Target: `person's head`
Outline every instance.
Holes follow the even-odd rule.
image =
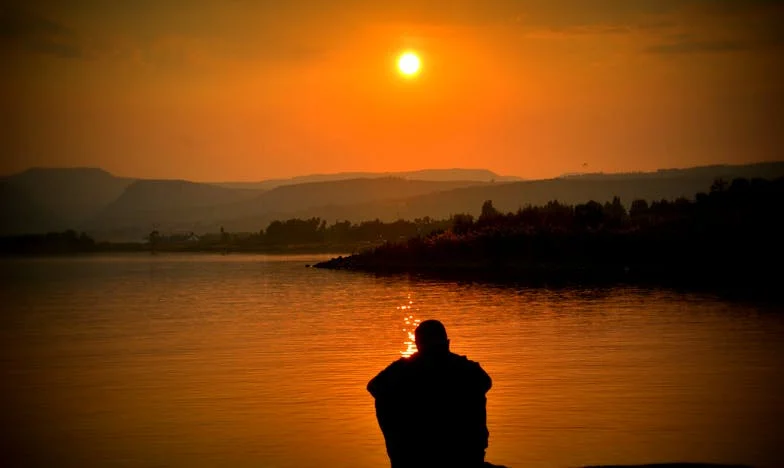
[[[415,331],[415,341],[418,351],[422,354],[445,352],[449,350],[449,340],[444,326],[439,320],[426,320],[419,324]]]

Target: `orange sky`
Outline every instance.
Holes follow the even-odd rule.
[[[118,175],[153,178],[182,178],[201,181],[250,180],[339,171],[393,171],[426,168],[483,167],[505,175],[539,178],[586,170],[611,172],[722,163],[739,163],[784,159],[784,34],[784,2],[769,0],[498,0],[469,1],[355,0],[266,1],[232,0],[36,1],[17,2],[0,13],[0,52],[7,67],[1,78],[3,111],[0,121],[0,175],[36,166],[98,166]],[[394,67],[398,54],[407,49],[419,51],[424,67],[416,79],[402,79]]]

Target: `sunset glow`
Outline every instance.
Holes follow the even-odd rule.
[[[415,331],[422,319],[417,318],[412,314],[409,313],[403,317],[403,326],[402,330],[404,333],[403,350],[400,352],[401,356],[406,358],[411,356],[418,351],[415,342]],[[413,301],[409,295],[407,304],[395,307],[397,310],[406,311],[411,311],[413,308]]]
[[[773,271],[784,263],[784,31],[784,0],[488,0],[484,1],[8,0],[0,9],[0,155],[0,314],[6,426],[1,466],[173,466],[351,468],[419,466],[472,468],[784,466],[781,436],[784,341],[784,295]]]
[[[419,72],[421,64],[419,57],[415,53],[411,52],[407,52],[400,56],[398,63],[398,68],[403,75],[410,76],[414,76]]]
[[[308,174],[360,171],[408,171],[426,168],[483,167],[500,174],[530,179],[556,177],[565,173],[639,171],[710,164],[739,164],[779,158],[784,136],[780,129],[784,76],[780,64],[779,2],[716,2],[712,1],[634,2],[536,2],[532,1],[462,2],[360,2],[348,9],[339,2],[238,2],[198,2],[184,12],[167,2],[76,2],[29,1],[7,11],[3,21],[14,26],[0,41],[0,52],[14,70],[0,77],[8,124],[0,126],[3,155],[0,173],[9,174],[37,166],[100,167],[118,176],[215,181],[251,181]]]

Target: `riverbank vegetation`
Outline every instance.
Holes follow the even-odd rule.
[[[682,198],[672,201],[633,201],[628,211],[618,198],[604,204],[593,201],[572,206],[553,201],[543,206],[527,206],[513,213],[500,213],[489,200],[484,203],[481,214],[476,220],[467,215],[454,216],[452,225],[446,230],[412,238],[403,242],[390,242],[356,255],[341,257],[316,265],[323,268],[387,272],[487,275],[510,279],[525,279],[533,281],[666,281],[681,283],[772,285],[779,275],[775,270],[781,265],[784,234],[780,213],[784,202],[784,179],[754,179],[736,179],[729,183],[717,179],[708,192],[696,194],[693,200]]]
[[[385,272],[426,273],[536,282],[665,281],[687,284],[772,284],[779,275],[776,270],[784,259],[781,240],[784,236],[780,214],[784,201],[784,179],[736,179],[729,183],[718,179],[709,190],[690,199],[648,201],[636,200],[626,206],[618,197],[603,204],[594,201],[573,205],[552,201],[542,206],[527,206],[510,213],[499,212],[488,199],[477,219],[467,214],[455,214],[445,220],[422,218],[385,223],[375,220],[357,224],[339,220],[331,225],[319,218],[273,221],[266,229],[250,233],[219,232],[203,234],[150,232],[146,239],[129,243],[98,242],[85,233],[74,231],[0,238],[0,252],[6,255],[50,255],[116,252],[309,253],[344,253],[348,254],[317,265],[322,268]]]
[[[386,242],[403,240],[418,236],[424,236],[447,229],[452,225],[453,220],[433,220],[426,216],[412,221],[400,220],[386,224],[378,220],[355,223],[347,221],[337,221],[331,225],[319,218],[283,220],[271,222],[266,229],[255,232],[232,233],[222,229],[217,233],[196,234],[192,232],[182,233],[163,233],[154,228],[146,238],[137,242],[98,242],[86,233],[78,233],[73,230],[43,234],[31,234],[0,238],[0,253],[8,255],[54,255],[111,252],[198,252],[237,253],[351,253],[381,245]]]

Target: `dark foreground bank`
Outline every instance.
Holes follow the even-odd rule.
[[[510,281],[536,285],[565,284],[651,284],[703,288],[728,288],[754,291],[777,290],[778,267],[784,263],[784,224],[777,213],[784,202],[784,178],[771,181],[738,179],[729,184],[718,181],[708,193],[698,193],[693,201],[685,199],[650,203],[635,200],[629,213],[617,199],[603,206],[595,202],[572,206],[552,202],[543,207],[529,207],[514,213],[502,214],[494,209],[491,201],[485,202],[480,219],[458,218],[449,230],[397,243],[387,243],[362,253],[336,258],[314,265],[319,268],[385,273],[407,273],[498,281]]]
[[[661,287],[696,292],[721,293],[728,296],[764,298],[777,298],[779,285],[775,275],[765,273],[745,274],[741,271],[727,274],[718,269],[683,265],[679,267],[587,265],[583,266],[507,264],[500,266],[485,264],[438,264],[416,263],[405,264],[401,262],[378,263],[358,255],[345,257],[338,257],[312,266],[316,268],[362,272],[380,275],[411,275],[425,279],[480,282],[528,287],[603,287],[624,286]]]

